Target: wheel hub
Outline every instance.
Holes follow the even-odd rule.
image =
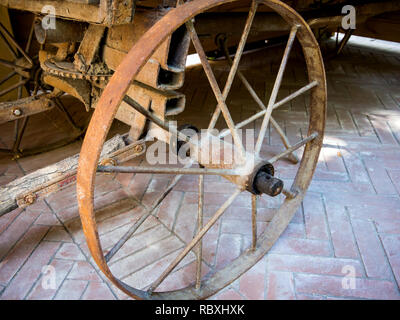
[[[261,159],[254,153],[246,151],[244,159],[239,156],[236,146],[228,142],[221,140],[217,137],[212,135],[207,135],[199,141],[197,152],[192,153],[198,158],[194,159],[206,168],[221,169],[230,168],[237,171],[238,175],[223,176],[228,180],[239,186],[242,189],[257,195],[264,194],[274,197],[280,194],[283,190],[284,182],[280,179],[274,177],[275,171],[274,166],[266,160]]]
[[[274,177],[275,170],[272,164],[268,162],[262,162],[261,164],[254,168],[254,170],[250,177],[249,181],[249,185],[247,190],[252,193],[257,195],[262,194],[266,194],[270,196],[274,197],[280,194],[283,190],[284,182],[280,179]]]

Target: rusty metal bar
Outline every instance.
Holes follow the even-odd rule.
[[[319,135],[317,134],[319,133],[315,132],[311,134],[311,135],[304,139],[300,141],[291,147],[280,154],[275,156],[268,160],[269,164],[270,162],[271,164],[284,157],[296,150],[310,141],[314,139]]]
[[[143,173],[166,174],[189,174],[200,175],[204,174],[209,175],[240,175],[236,170],[228,169],[199,168],[179,168],[157,167],[153,167],[131,166],[103,166],[99,165],[97,168],[97,172],[101,172],[112,173],[116,172],[121,173]]]
[[[258,96],[246,78],[240,70],[238,70],[237,73],[240,79],[250,94],[259,106],[261,109],[265,110],[267,109],[262,101]],[[275,120],[271,115],[270,121],[280,136],[281,139],[285,147],[288,148],[291,146],[289,140],[286,136],[283,130]],[[226,45],[226,41],[225,40],[222,44],[222,48],[225,54],[227,60],[230,65],[232,65],[232,61],[229,55],[229,52]],[[298,157],[294,154],[290,154],[289,156],[290,160],[294,163],[296,163],[299,161]]]
[[[257,239],[257,225],[256,221],[257,213],[257,195],[253,194],[251,195],[252,209],[252,243],[251,250],[255,251],[254,250],[256,249]]]
[[[237,71],[240,60],[251,28],[258,5],[256,1],[253,1],[246,21],[245,25],[233,62],[222,94],[224,101],[225,101],[230,91],[235,75]],[[217,106],[211,119],[209,125],[209,129],[214,128],[219,116],[222,110]]]
[[[18,65],[12,62],[2,59],[0,59],[0,64],[1,64],[9,68],[22,70],[23,69],[25,68],[23,67]]]
[[[184,175],[178,175],[174,177],[174,178],[167,187],[163,194],[161,194],[153,204],[151,208],[146,208],[145,212],[135,223],[123,236],[105,256],[106,262],[109,262],[112,258],[120,249],[132,236],[137,230],[146,220],[153,212],[158,206],[172,190],[183,176]]]
[[[0,32],[0,36],[3,40],[3,41],[6,45],[10,52],[14,58],[15,59],[17,59],[18,58],[16,53],[9,43],[5,37],[2,32]]]
[[[31,66],[33,65],[33,61],[31,59],[27,54],[19,45],[15,40],[13,37],[4,26],[1,22],[0,25],[0,27],[1,33],[7,37],[9,41],[13,42],[12,43],[20,52],[30,64]]]
[[[160,276],[159,278],[154,281],[148,290],[148,293],[151,294],[182,260],[193,248],[205,234],[214,224],[222,215],[225,211],[232,203],[235,199],[242,191],[238,188],[225,202],[216,212],[212,218],[209,221],[184,249]]]
[[[261,149],[262,144],[273,109],[273,105],[275,104],[276,99],[281,83],[288,59],[290,51],[292,47],[297,31],[298,27],[294,26],[291,30],[287,44],[285,50],[276,79],[274,85],[268,104],[266,112],[261,127],[258,139],[257,140],[255,150],[256,155],[258,155]]]
[[[21,143],[22,138],[25,132],[26,127],[29,119],[29,115],[28,117],[23,118],[22,122],[21,129],[19,129],[17,128],[18,126],[16,125],[17,134],[16,135],[13,146],[12,151],[14,152],[18,152],[19,147]],[[18,122],[20,119],[17,120],[17,121]]]
[[[39,95],[23,98],[14,101],[4,102],[0,102],[0,124],[9,121],[14,120],[41,112],[51,109],[54,105],[50,99],[49,99],[47,94],[43,94]]]
[[[285,98],[278,102],[273,106],[274,109],[286,103],[300,95],[310,89],[318,85],[318,81],[314,81],[309,84],[303,87]],[[236,129],[239,129],[256,120],[266,114],[266,110],[263,110],[244,120],[236,125]],[[220,133],[219,138],[222,138],[230,134],[230,130],[225,130]]]
[[[192,22],[189,21],[185,23],[187,27],[194,46],[200,58],[202,65],[210,84],[218,103],[218,105],[222,112],[229,129],[230,130],[235,144],[238,148],[241,158],[244,159],[245,153],[244,147],[236,129],[233,121],[221,92],[214,74],[208,61],[206,55],[196,32]]]
[[[199,191],[198,206],[197,229],[197,233],[201,232],[200,231],[203,226],[203,213],[204,191],[204,175],[199,175]],[[202,254],[202,238],[197,245],[196,256],[197,260],[196,273],[196,286],[195,284],[196,289],[199,289],[201,284],[201,276]]]
[[[125,102],[132,107],[137,111],[143,115],[145,116],[163,129],[169,131],[175,135],[180,139],[193,145],[194,143],[191,139],[177,130],[172,126],[171,126],[166,122],[157,117],[154,113],[146,109],[134,100],[128,96],[126,94],[123,100]]]
[[[298,90],[281,100],[273,105],[273,109],[275,109],[284,104],[295,98],[309,90],[318,85],[318,81],[315,80]]]
[[[348,29],[345,34],[338,47],[336,51],[336,55],[340,54],[340,53],[343,49],[345,45],[346,45],[354,31],[354,29]]]
[[[0,80],[0,85],[1,85],[6,82],[6,81],[10,79],[15,75],[18,74],[14,71],[12,71]]]
[[[287,198],[292,199],[297,196],[298,192],[294,192],[290,190],[283,188],[282,192],[286,197]]]
[[[17,83],[13,85],[8,88],[3,90],[0,92],[0,96],[2,96],[21,86],[22,86],[26,83],[27,83],[29,79],[25,79],[25,80],[20,81]]]
[[[67,109],[59,98],[58,97],[54,99],[55,104],[65,117],[70,125],[72,126],[74,130],[80,130],[70,114]]]

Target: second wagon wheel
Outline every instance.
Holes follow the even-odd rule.
[[[307,24],[295,11],[285,4],[276,0],[252,1],[233,62],[228,55],[227,60],[232,65],[223,91],[219,87],[196,30],[201,13],[238,1],[222,0],[196,0],[181,5],[173,9],[148,30],[132,48],[118,68],[102,94],[90,123],[80,154],[77,182],[77,194],[82,225],[89,249],[97,265],[113,284],[133,298],[142,299],[204,299],[214,294],[235,280],[265,255],[286,228],[303,199],[311,180],[318,160],[324,133],[326,105],[326,80],[319,46]],[[173,127],[153,113],[126,95],[129,86],[155,50],[173,32],[183,25],[187,28],[194,47],[200,58],[202,66],[218,103],[206,129],[214,128],[221,113],[228,127],[217,136],[210,133],[195,141]],[[111,272],[109,266],[114,255],[134,233],[185,174],[195,174],[199,176],[199,187],[198,212],[186,212],[198,216],[197,232],[173,261],[164,266],[164,271],[157,275],[154,281],[144,289],[124,282]],[[99,155],[117,110],[123,100],[158,126],[176,135],[180,140],[188,141],[194,149],[193,156],[200,166],[179,168],[155,166],[144,167],[112,166],[98,166]],[[176,174],[164,192],[120,240],[115,239],[115,246],[107,252],[103,252],[94,213],[94,199],[95,177],[97,171],[108,172],[129,172],[163,174]],[[265,6],[278,13],[287,24],[290,32],[286,46],[268,103],[264,104],[238,67],[256,12]],[[225,267],[201,277],[202,243],[204,237],[241,192],[251,192],[253,235],[250,247]],[[273,110],[302,94],[309,94],[309,111],[308,134],[292,146],[281,128],[271,115]],[[295,37],[302,48],[309,82],[282,100],[276,100],[288,59]],[[208,186],[204,184],[203,175],[220,175],[236,185],[236,190],[205,224],[202,220],[203,195]],[[226,100],[236,74],[259,106],[261,110],[239,124],[233,122]],[[181,289],[160,292],[159,286],[191,251],[196,254],[197,267],[193,275],[193,284]],[[257,198],[262,194],[267,200],[281,193],[281,202],[264,232],[257,236],[255,221]],[[234,151],[238,156],[231,165],[203,161],[202,156],[209,152],[207,145],[211,140],[211,146],[221,140],[223,148],[228,146],[221,138],[232,134]],[[279,161],[304,145],[304,149],[293,183],[285,186],[277,173],[274,177],[274,167]],[[263,149],[269,147],[263,142],[269,122],[279,132],[286,147],[284,152],[267,158]],[[239,129],[257,119],[263,119],[254,150],[246,150],[238,133]]]
[[[0,148],[0,154],[11,154],[14,159],[24,156],[29,156],[56,149],[76,141],[83,133],[82,129],[78,127],[70,113],[63,103],[63,92],[56,90],[48,85],[43,80],[43,74],[39,60],[40,45],[35,37],[34,28],[39,22],[33,14],[27,14],[14,11],[10,19],[7,11],[2,10],[5,26],[0,20],[0,49],[0,72],[6,69],[5,76],[0,79],[0,125],[14,121],[14,132],[11,141],[12,145],[7,148]],[[54,129],[61,128],[64,132],[60,139],[56,134],[47,133],[46,139],[31,139],[28,128],[31,117],[39,113],[46,114],[46,118],[55,122],[50,126]],[[48,112],[54,107],[59,111],[51,117]],[[56,123],[58,118],[66,123],[65,127]],[[25,30],[24,25],[29,27]],[[26,137],[28,141],[22,140]],[[10,20],[15,23],[10,24]]]

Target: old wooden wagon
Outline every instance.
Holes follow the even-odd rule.
[[[0,202],[0,216],[18,207],[24,207],[77,181],[77,198],[83,228],[89,249],[97,265],[113,284],[134,298],[149,299],[193,299],[206,298],[226,286],[256,263],[271,247],[285,229],[302,201],[313,175],[323,140],[327,99],[324,65],[318,42],[340,29],[345,35],[335,48],[338,54],[352,34],[361,35],[399,42],[400,3],[396,1],[288,0],[196,0],[184,2],[179,0],[0,0],[1,15],[0,32],[1,44],[0,123],[15,121],[15,137],[13,145],[0,151],[15,157],[29,155],[63,145],[85,134],[80,155],[42,169],[1,187]],[[117,279],[109,269],[108,263],[123,245],[155,210],[185,174],[198,175],[198,215],[196,235],[146,290],[140,290]],[[102,249],[97,229],[93,201],[96,176],[99,172],[174,174],[173,178],[165,190],[120,239],[115,239],[115,246],[105,254]],[[251,192],[253,235],[249,249],[227,266],[205,278],[201,278],[202,238],[241,192]],[[167,120],[185,109],[185,96],[178,91],[183,85],[187,55],[197,53],[217,103],[204,128],[193,125],[174,126]],[[261,99],[238,67],[243,52],[264,46],[267,40],[272,42],[284,39],[286,47],[268,100]],[[68,139],[34,150],[19,150],[29,116],[57,107],[71,126],[71,134]],[[307,95],[309,99],[308,133],[304,138],[291,144],[271,112],[300,95]],[[124,162],[145,153],[147,143],[154,137],[166,142],[179,154],[189,155],[190,159],[184,166],[122,166]],[[207,223],[203,223],[204,175],[221,175],[238,187]],[[302,50],[308,83],[278,102],[277,96],[290,52],[295,41]],[[196,253],[198,263],[191,287],[168,292],[157,292],[158,286],[191,250]],[[235,77],[239,79],[259,107],[259,111],[240,123],[234,123],[226,101]],[[265,231],[257,237],[255,220],[258,195],[263,194],[272,197],[282,193],[285,197]],[[87,128],[78,128],[59,98],[66,94],[76,97],[87,110],[96,108]],[[286,150],[270,158],[263,156],[263,139],[269,124],[277,131]],[[262,120],[254,150],[245,149],[238,130],[258,119]],[[296,179],[286,186],[275,174],[275,167],[283,157],[296,164]],[[231,66],[225,85],[220,87],[213,72],[210,59],[224,59]],[[129,132],[106,141],[112,123],[115,118],[130,126]],[[233,161],[208,156],[225,149],[233,150]],[[356,28],[344,27],[343,19],[351,19],[352,8],[356,14]],[[223,118],[226,128],[217,134],[213,131],[219,118]],[[300,159],[295,151],[303,146],[304,150]],[[230,142],[223,138],[232,137]]]

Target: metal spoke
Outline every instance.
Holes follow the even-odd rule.
[[[132,107],[137,111],[152,121],[163,129],[172,133],[182,140],[193,145],[195,144],[190,138],[179,131],[172,126],[171,126],[166,122],[157,117],[154,113],[146,109],[137,102],[128,96],[126,95],[123,99],[124,103],[125,102]]]
[[[29,119],[29,116],[23,118],[21,127],[19,130],[19,121],[20,119],[17,120],[15,126],[16,130],[16,134],[12,150],[14,151],[12,152],[18,152],[21,142],[23,136],[25,132],[26,127]]]
[[[151,208],[146,207],[146,211],[135,223],[123,236],[115,245],[106,255],[105,258],[106,262],[109,262],[112,258],[120,249],[124,245],[128,239],[130,239],[137,230],[146,220],[153,212],[158,206],[172,190],[183,176],[184,175],[176,175],[167,187],[163,194],[160,195],[153,204]]]
[[[15,70],[16,69],[22,70],[25,68],[14,63],[7,60],[1,59],[0,60],[0,64],[5,66],[7,67]]]
[[[233,169],[225,169],[203,168],[186,168],[184,167],[180,168],[158,167],[129,166],[105,166],[99,165],[97,168],[97,172],[116,173],[114,172],[123,173],[142,173],[165,174],[178,174],[209,175],[240,175],[240,172]]]
[[[275,109],[286,103],[290,101],[309,90],[318,85],[318,81],[314,80],[314,81],[305,86],[286,97],[273,105],[273,109]]]
[[[10,79],[15,75],[18,74],[14,71],[12,71],[0,80],[0,85],[1,85],[6,82],[6,81]]]
[[[258,139],[257,140],[255,150],[256,155],[258,155],[261,149],[262,144],[270,118],[273,110],[273,106],[275,103],[276,99],[281,83],[288,59],[291,50],[297,31],[298,27],[294,26],[291,30],[287,44],[284,53],[276,79],[273,88],[268,104],[267,108],[261,127]]]
[[[198,54],[207,77],[216,98],[218,103],[218,107],[222,112],[229,129],[233,138],[233,140],[237,148],[242,159],[244,159],[245,155],[245,151],[241,139],[236,130],[234,123],[227,107],[225,103],[225,100],[221,92],[214,74],[208,61],[206,55],[193,25],[192,21],[185,22],[189,33],[194,46]]]
[[[275,120],[271,117],[270,119],[271,123],[279,135],[286,149],[289,149],[291,146],[290,142],[283,130]],[[295,164],[299,162],[299,159],[296,154],[292,153],[291,152],[288,156],[289,160],[293,163]]]
[[[197,233],[201,232],[200,231],[203,226],[203,213],[204,191],[204,175],[199,175],[199,190],[198,207],[197,228]],[[196,256],[197,261],[196,270],[196,286],[195,284],[196,290],[200,288],[201,280],[201,276],[202,254],[202,239],[198,242]]]
[[[161,275],[157,280],[153,282],[148,291],[150,295],[161,283],[173,270],[203,237],[205,234],[215,223],[222,215],[225,211],[232,203],[235,199],[242,191],[238,188],[231,196],[230,198],[226,200],[224,204],[218,209],[214,215],[204,227],[197,234],[192,240],[185,248],[175,259]]]
[[[1,31],[0,32],[0,36],[3,40],[3,41],[6,45],[10,52],[14,58],[15,59],[17,59],[18,58],[16,53],[14,49],[11,46]]]
[[[21,86],[22,86],[27,83],[29,79],[25,79],[25,80],[20,81],[17,83],[13,85],[8,88],[1,91],[0,92],[0,96],[2,96]]]
[[[256,102],[260,107],[261,109],[265,110],[266,108],[264,104],[260,98],[258,96],[252,87],[243,74],[239,69],[237,73],[238,76],[250,94]],[[228,62],[232,67],[233,63],[233,62],[229,54],[229,52],[226,44],[226,40],[221,43],[220,44],[221,48],[223,51]]]
[[[239,75],[238,66],[248,37],[257,9],[258,5],[256,1],[253,1],[248,15],[242,35],[237,49],[235,55],[233,63],[229,57],[231,64],[231,68],[224,88],[222,94],[224,101],[226,100],[231,88],[234,78],[237,72]],[[214,128],[217,121],[222,110],[217,106],[215,110],[211,120],[208,128],[210,129]]]
[[[280,154],[275,156],[268,160],[268,162],[272,164],[273,163],[286,156],[290,153],[298,149],[310,141],[314,139],[319,135],[317,134],[319,133],[315,132],[311,134],[311,135],[304,139],[300,141],[291,147]]]
[[[298,192],[296,191],[293,192],[293,191],[285,189],[286,188],[283,188],[282,192],[285,196],[286,198],[291,199],[295,198],[297,196]]]
[[[21,48],[17,42],[4,26],[4,25],[0,23],[0,29],[1,33],[7,37],[10,42],[12,42],[12,43],[25,58],[30,64],[32,67],[33,63],[33,62],[26,52]]]
[[[261,99],[260,99],[255,91],[240,70],[238,70],[237,73],[240,79],[250,94],[259,106],[261,109],[265,110],[267,109]],[[291,146],[289,140],[286,136],[283,130],[271,115],[270,121],[278,133],[285,147],[288,148]],[[229,55],[229,53],[226,45],[226,41],[223,41],[225,42],[221,44],[227,60],[230,65],[232,65],[232,61]],[[289,156],[290,160],[294,163],[296,163],[299,161],[298,157],[294,154],[290,154]]]
[[[252,209],[252,245],[251,250],[255,251],[254,250],[256,249],[257,239],[257,226],[256,222],[257,210],[257,195],[253,194],[251,195]]]
[[[314,81],[309,84],[303,87],[285,98],[278,102],[273,106],[274,109],[286,103],[300,95],[319,84],[318,83],[317,81]],[[261,117],[266,114],[266,109],[257,113],[245,120],[239,123],[234,127],[237,129],[239,129],[245,126]],[[230,134],[230,130],[225,130],[220,133],[219,138],[222,138]]]
[[[59,97],[58,97],[54,99],[54,101],[56,106],[59,110],[65,117],[74,130],[80,130],[65,106],[64,105]]]

